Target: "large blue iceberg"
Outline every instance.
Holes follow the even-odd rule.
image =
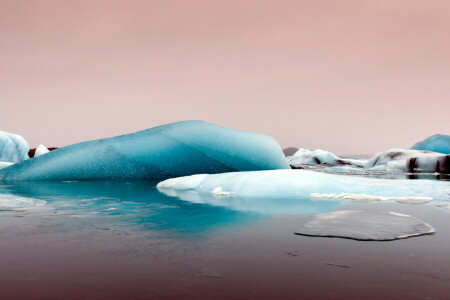
[[[290,168],[280,147],[274,139],[265,135],[246,132],[222,127],[202,121],[182,121],[161,126],[130,134],[80,143],[60,148],[46,154],[0,170],[0,179],[7,180],[77,180],[100,179],[143,178],[157,179],[189,175],[200,173],[217,173],[239,171],[285,169]]]
[[[0,162],[4,162],[17,163],[22,161],[28,159],[29,144],[27,142],[22,136],[2,131],[0,131]]]
[[[431,136],[422,141],[415,144],[413,146],[411,149],[420,150],[424,150],[436,152],[444,154],[450,154],[450,135],[437,134],[432,136]]]

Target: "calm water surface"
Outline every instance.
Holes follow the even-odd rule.
[[[211,204],[183,200],[163,194],[155,188],[155,182],[143,181],[81,181],[72,182],[2,182],[0,188],[0,291],[3,299],[231,299],[450,299],[450,210],[433,204],[419,205],[368,203],[370,204],[345,204],[333,201],[319,202],[308,199],[260,199],[219,198],[211,199]],[[410,214],[434,226],[437,232],[433,235],[388,242],[362,242],[341,239],[309,237],[294,235],[294,231],[314,214],[349,208],[389,211]],[[450,199],[438,199],[441,204]]]

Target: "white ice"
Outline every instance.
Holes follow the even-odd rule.
[[[29,146],[25,139],[22,136],[2,131],[0,131],[0,162],[9,162],[16,163],[21,162],[29,158],[28,156]]]
[[[429,197],[437,199],[448,199],[448,190],[450,186],[450,182],[444,181],[420,180],[393,180],[358,177],[315,172],[306,170],[269,170],[271,171],[237,172],[209,175],[203,175],[196,177],[189,176],[163,181],[156,186],[160,189],[173,189],[177,190],[179,186],[187,187],[200,193],[210,194],[219,186],[225,191],[229,192],[231,196],[242,197],[309,197],[313,193],[340,194],[345,193],[389,197]]]
[[[431,173],[437,172],[440,173],[445,173],[449,171],[445,165],[449,164],[445,161],[449,159],[446,155],[434,152],[418,150],[400,149],[393,149],[378,153],[371,158],[367,163],[365,167],[370,170],[376,171],[397,172],[408,172]]]
[[[36,149],[34,157],[37,157],[47,153],[50,152],[45,146],[41,144],[42,145],[39,145]]]
[[[315,193],[310,194],[310,198],[314,200],[331,200],[346,201],[369,202],[375,201],[388,202],[394,202],[412,204],[421,204],[429,202],[434,199],[430,197],[414,197],[416,196],[403,197],[387,196],[389,197],[382,196],[378,196],[363,194],[353,194],[349,193],[333,194]]]
[[[10,166],[14,164],[15,163],[10,162],[6,162],[0,161],[0,169],[2,169]]]
[[[351,159],[341,158],[330,152],[319,149],[312,151],[307,149],[301,148],[293,155],[288,159],[290,165],[303,165],[326,164],[348,164],[363,167],[367,161],[363,159]]]

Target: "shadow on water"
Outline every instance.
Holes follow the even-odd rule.
[[[90,218],[90,222],[121,224],[142,231],[154,230],[185,234],[198,234],[231,227],[244,225],[267,217],[274,214],[313,214],[325,212],[335,209],[339,202],[315,202],[308,199],[258,198],[216,198],[210,195],[201,195],[192,191],[181,192],[176,195],[156,190],[156,182],[146,180],[110,181],[98,181],[27,181],[3,182],[0,188],[0,194],[42,200],[46,201],[46,206],[56,210],[66,216],[81,218],[79,222],[88,222],[85,218]]]

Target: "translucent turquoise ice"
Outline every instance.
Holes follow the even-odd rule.
[[[431,136],[422,141],[415,144],[413,146],[411,149],[432,151],[445,154],[450,154],[450,135],[437,134],[432,136]]]
[[[185,121],[169,124],[126,135],[90,141],[63,147],[46,154],[9,167],[0,171],[0,179],[7,180],[77,180],[100,179],[140,178],[160,179],[202,173],[219,173],[237,171],[285,169],[289,167],[280,147],[274,139],[265,135],[240,131],[222,127],[202,121]]]

